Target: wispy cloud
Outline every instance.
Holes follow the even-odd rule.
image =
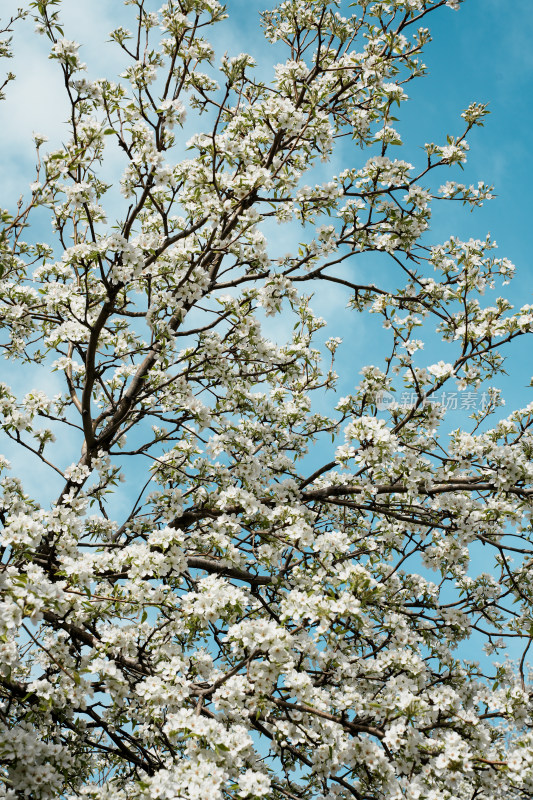
[[[35,155],[32,146],[32,132],[45,133],[49,138],[51,147],[58,146],[68,134],[67,122],[69,107],[59,64],[48,58],[51,46],[48,38],[35,34],[32,20],[28,19],[16,25],[13,38],[14,57],[9,63],[9,69],[17,75],[16,81],[8,86],[5,100],[1,108],[2,120],[0,139],[3,152],[11,155],[2,161],[2,181],[4,198],[14,198],[26,190],[32,180]],[[82,43],[81,56],[88,66],[89,77],[117,76],[121,68],[121,61],[117,46],[107,42],[110,31],[120,23],[124,10],[121,3],[110,4],[101,0],[70,0],[62,6],[61,18],[64,23],[65,37]],[[3,21],[15,13],[20,0],[3,0],[0,14]]]

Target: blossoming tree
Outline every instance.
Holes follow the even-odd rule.
[[[457,200],[474,207],[490,197],[490,187],[449,182],[435,189],[433,175],[465,162],[468,132],[483,121],[486,107],[473,103],[446,144],[427,144],[417,166],[400,159],[393,112],[407,98],[405,86],[424,72],[421,55],[433,13],[450,13],[460,0],[358,0],[346,11],[328,0],[289,0],[261,17],[266,40],[285,53],[268,82],[247,53],[216,60],[206,33],[226,15],[217,0],[171,0],[158,10],[145,0],[126,0],[132,31],[119,27],[110,34],[125,59],[121,81],[88,79],[76,44],[61,27],[59,0],[37,0],[20,14],[34,17],[62,74],[70,106],[69,139],[44,154],[46,137],[36,134],[38,172],[27,200],[1,212],[0,257],[1,345],[7,359],[57,371],[64,389],[54,398],[35,387],[19,398],[5,382],[0,387],[4,455],[21,449],[50,472],[50,497],[38,502],[2,457],[0,611],[0,756],[5,800],[81,797],[115,800],[258,798],[390,800],[530,797],[533,790],[533,738],[526,652],[533,635],[531,406],[501,418],[497,391],[473,417],[471,431],[440,432],[444,410],[433,400],[444,385],[472,390],[499,374],[507,346],[532,330],[533,311],[480,297],[512,276],[512,264],[494,256],[492,240],[432,242],[429,227],[432,203]],[[362,379],[348,396],[335,395],[335,321],[321,356],[322,320],[313,313],[311,295],[331,283],[345,288],[348,315],[383,321],[391,341],[378,366],[360,364]],[[523,639],[519,664],[467,661],[471,636],[491,654],[507,639]],[[108,154],[123,159],[120,212],[102,173]],[[281,258],[267,235],[276,221],[302,241]],[[431,364],[418,337],[437,328],[448,358]],[[385,266],[362,281],[359,264],[375,250]],[[267,335],[274,315],[295,328],[282,342]],[[413,404],[379,403],[404,388],[413,394]],[[62,462],[66,437],[80,449],[75,464]],[[53,231],[35,236],[32,221],[49,214]],[[9,56],[9,34],[17,20],[5,20],[1,55]],[[344,169],[334,172],[331,157],[341,145]]]

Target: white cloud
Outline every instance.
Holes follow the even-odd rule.
[[[2,126],[0,132],[0,147],[11,155],[8,161],[3,159],[1,175],[4,197],[15,198],[27,190],[28,184],[33,181],[35,157],[32,141],[33,131],[46,134],[50,141],[48,147],[55,148],[68,134],[67,122],[69,107],[59,63],[48,58],[51,46],[48,39],[35,33],[33,21],[28,19],[15,25],[13,35],[13,59],[0,64],[4,73],[8,69],[16,74],[16,80],[8,85],[5,100],[2,105]],[[122,67],[121,55],[117,45],[107,41],[111,30],[118,25],[124,10],[121,4],[110,4],[101,0],[69,0],[62,8],[61,19],[64,23],[65,38],[82,42],[81,57],[87,64],[90,77],[118,75]],[[21,0],[2,0],[1,20],[7,20],[17,9]]]

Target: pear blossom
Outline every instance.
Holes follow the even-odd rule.
[[[64,85],[70,113],[61,146],[45,153],[46,134],[34,134],[36,172],[28,175],[29,195],[0,210],[0,349],[17,371],[13,387],[0,382],[0,594],[0,797],[75,800],[258,800],[264,798],[409,800],[514,799],[533,796],[533,726],[528,656],[533,630],[533,403],[507,410],[498,382],[514,340],[533,333],[533,305],[516,308],[499,292],[515,271],[490,237],[438,240],[430,227],[433,203],[458,199],[473,210],[492,197],[492,186],[454,181],[469,152],[467,136],[488,114],[485,104],[473,103],[458,117],[456,128],[408,162],[390,113],[402,116],[406,84],[419,78],[433,19],[461,6],[460,0],[357,0],[348,9],[328,1],[287,0],[261,14],[266,41],[274,44],[271,71],[256,66],[265,53],[221,53],[218,23],[236,10],[213,0],[163,4],[159,10],[125,0],[125,25],[110,32],[120,76],[88,76],[57,2],[29,3],[1,33],[15,32],[13,43],[0,37],[0,59],[17,47],[16,19],[31,14]],[[344,294],[342,305],[322,317],[329,282]],[[455,430],[449,423],[450,400],[470,404]],[[368,252],[387,268],[365,267]]]

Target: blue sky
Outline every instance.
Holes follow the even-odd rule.
[[[434,38],[425,55],[430,76],[413,84],[410,89],[411,102],[406,107],[408,127],[404,138],[417,138],[418,131],[423,141],[441,141],[443,132],[453,132],[458,113],[472,101],[488,102],[491,113],[484,127],[469,134],[470,151],[464,182],[482,180],[494,184],[497,197],[472,213],[460,206],[442,205],[442,217],[439,221],[443,238],[452,233],[465,237],[484,237],[489,231],[499,244],[499,255],[508,257],[517,267],[515,280],[502,291],[518,306],[533,301],[533,261],[530,243],[532,206],[530,184],[532,175],[530,145],[533,112],[531,100],[533,96],[533,3],[529,0],[467,0],[458,12],[435,14],[432,29]],[[532,400],[533,391],[525,388],[533,372],[533,344],[529,336],[514,345],[507,366],[509,378],[500,381],[506,402],[506,411]]]
[[[517,276],[522,288],[528,290],[531,276],[531,260],[529,238],[531,208],[530,191],[531,170],[529,150],[533,114],[531,105],[533,72],[533,2],[525,0],[466,0],[460,11],[436,14],[432,28],[434,40],[428,48],[425,60],[429,69],[429,77],[412,85],[410,112],[419,111],[410,120],[414,137],[418,126],[423,140],[433,140],[442,135],[442,131],[452,127],[459,111],[472,101],[488,102],[491,113],[484,128],[473,132],[469,138],[471,149],[466,175],[474,180],[481,179],[494,183],[498,197],[473,215],[459,212],[465,232],[473,230],[483,235],[486,228],[492,232],[504,253],[520,267],[521,274]]]

